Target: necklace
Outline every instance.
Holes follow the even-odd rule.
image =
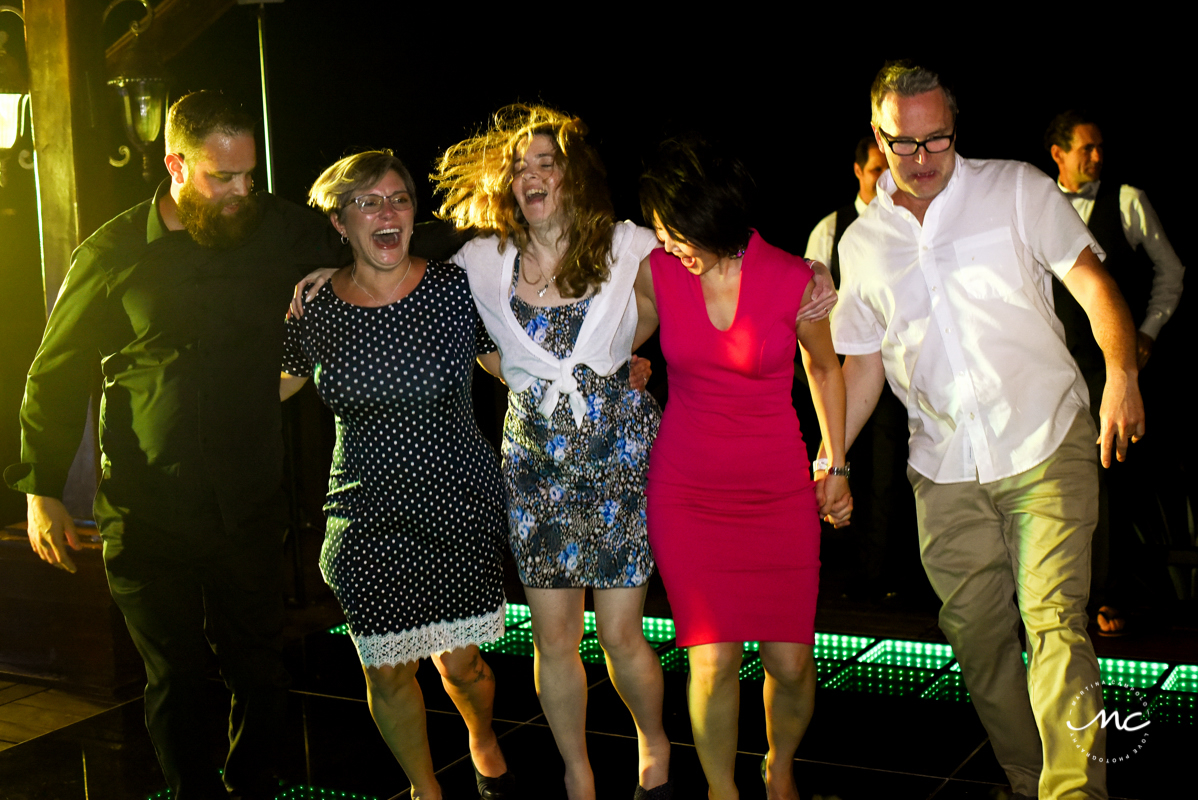
[[[517,257],[521,259],[521,268],[520,273],[526,283],[534,286],[545,278],[545,284],[537,292],[538,298],[543,298],[547,292],[551,284],[556,285],[556,280],[557,276],[556,272],[546,278],[544,271],[538,264],[539,276],[536,281],[529,280],[523,267],[525,262],[522,257],[522,253],[518,253]]]
[[[394,288],[391,294],[386,301],[381,301],[361,284],[356,278],[356,262],[351,271],[351,278],[355,285],[369,296],[377,303],[381,306],[390,304],[406,279],[412,265],[412,260],[409,255],[409,264],[404,274]]]

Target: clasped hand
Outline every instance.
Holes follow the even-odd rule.
[[[851,493],[847,477],[840,475],[830,475],[821,471],[816,473],[815,480],[816,499],[819,505],[820,518],[837,528],[849,525],[853,505]]]

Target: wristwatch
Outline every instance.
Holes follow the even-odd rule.
[[[846,478],[850,476],[850,466],[847,462],[843,467],[829,467],[829,459],[825,458],[819,458],[812,465],[813,472],[825,471],[828,474],[842,476]]]

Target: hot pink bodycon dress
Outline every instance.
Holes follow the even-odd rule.
[[[754,232],[743,259],[739,300],[734,322],[726,332],[715,329],[708,316],[698,277],[688,272],[675,257],[658,248],[650,257],[660,324],[661,345],[667,364],[669,394],[659,433],[651,453],[647,487],[649,540],[673,610],[678,646],[740,641],[814,642],[814,614],[818,587],[820,527],[810,468],[791,395],[796,346],[796,315],[812,272],[805,261],[769,245]]]

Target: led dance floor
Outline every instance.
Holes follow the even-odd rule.
[[[794,767],[803,797],[846,800],[886,798],[994,798],[1005,781],[970,703],[951,649],[943,644],[817,633],[818,684],[815,715]],[[405,777],[378,735],[366,707],[363,681],[354,648],[341,627],[294,642],[286,652],[294,679],[278,800],[387,800],[408,797]],[[1100,658],[1106,705],[1141,714],[1132,726],[1126,718],[1108,727],[1108,755],[1121,758],[1107,767],[1112,798],[1172,798],[1192,783],[1192,761],[1198,750],[1198,666]],[[144,726],[140,699],[0,753],[0,797],[11,800],[167,798]],[[530,616],[527,606],[509,604],[505,637],[484,649],[497,678],[496,727],[509,762],[529,799],[554,800],[565,797],[561,784],[562,765],[533,691]],[[629,799],[635,787],[636,745],[630,717],[609,681],[596,635],[594,617],[588,612],[581,651],[589,681],[588,744],[600,798]],[[679,800],[706,797],[706,787],[693,746],[685,701],[686,655],[673,645],[673,621],[646,617],[643,629],[661,657],[666,677],[665,724],[674,746],[671,764]],[[446,798],[476,798],[465,730],[431,665],[422,665],[419,676],[428,709],[429,739]],[[757,768],[767,747],[761,702],[762,670],[756,643],[749,642],[741,672],[741,717],[737,779],[744,799],[764,796]],[[221,683],[212,681],[212,718],[197,722],[197,745],[210,749],[216,766],[222,753],[227,695]]]

